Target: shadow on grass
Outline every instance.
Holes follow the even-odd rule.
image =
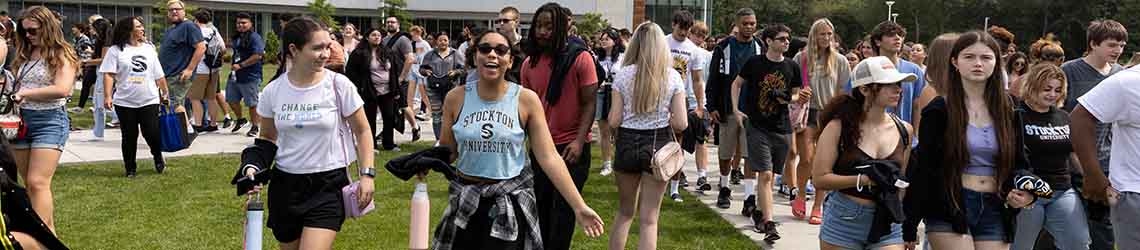
[[[60,237],[74,249],[237,249],[241,247],[244,213],[242,206],[244,198],[235,196],[229,181],[238,162],[237,154],[168,158],[167,173],[155,174],[150,160],[139,161],[139,177],[132,179],[123,178],[122,162],[65,165],[59,169],[55,177],[56,220]],[[413,186],[381,171],[376,180],[376,211],[364,218],[346,221],[337,238],[335,249],[406,249],[409,217],[409,202]],[[756,245],[692,196],[685,193],[686,203],[675,203],[667,199],[663,202],[658,241],[660,249],[757,249]],[[601,176],[596,173],[601,161],[595,158],[590,178],[583,191],[586,200],[606,221],[608,234],[617,206],[617,195],[612,176]],[[437,174],[430,174],[429,181],[433,229],[446,205],[448,183]],[[608,236],[592,239],[585,236],[579,229],[575,232],[573,249],[603,249],[607,247]],[[382,152],[376,156],[378,169],[390,158],[431,147],[429,143],[421,142],[403,146],[402,153]],[[270,230],[266,229],[263,239],[269,250],[278,248]],[[633,222],[627,247],[635,247],[637,240],[637,221]]]

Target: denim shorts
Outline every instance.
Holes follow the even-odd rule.
[[[226,85],[226,102],[231,103],[236,103],[243,100],[246,107],[255,107],[259,101],[259,94],[260,80],[255,82],[239,83],[231,83]]]
[[[875,206],[860,204],[843,194],[836,192],[829,192],[824,205],[823,216],[823,222],[819,234],[820,240],[847,249],[877,249],[886,246],[903,244],[901,224],[893,223],[890,232],[882,236],[878,242],[867,242],[867,237],[874,222]]]
[[[984,193],[962,188],[961,195],[965,202],[967,226],[967,234],[971,235],[974,241],[1005,241],[1005,230],[1003,222],[1002,212],[1003,206],[994,193]],[[927,218],[926,223],[927,233],[939,232],[956,233],[953,229],[952,223],[936,219]]]
[[[46,110],[37,110],[21,109],[21,116],[27,127],[27,133],[25,138],[11,141],[11,145],[13,149],[54,149],[62,151],[69,137],[70,129],[70,119],[67,112],[62,108]]]

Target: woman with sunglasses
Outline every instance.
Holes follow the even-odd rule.
[[[563,161],[556,151],[548,129],[542,105],[537,94],[505,79],[508,69],[513,66],[508,39],[500,33],[488,31],[479,33],[475,39],[474,62],[479,78],[449,92],[445,100],[440,145],[452,149],[456,152],[448,162],[455,161],[458,178],[450,182],[449,203],[436,229],[432,246],[436,249],[542,249],[533,187],[532,172],[538,168],[527,168],[527,150],[523,143],[527,140],[535,156],[533,163],[548,175],[557,189],[573,208],[577,222],[591,238],[599,236],[604,232],[602,220],[584,201],[575,187]],[[508,216],[506,210],[513,210],[514,217]]]
[[[71,94],[79,65],[77,55],[64,38],[61,27],[61,20],[44,6],[34,6],[23,11],[19,20],[18,36],[15,41],[17,55],[12,65],[16,79],[7,89],[17,88],[12,100],[17,103],[21,117],[27,129],[26,136],[12,141],[12,148],[20,174],[26,182],[33,207],[48,226],[54,231],[54,205],[52,200],[51,181],[69,135],[70,118],[64,109],[67,99]]]
[[[161,144],[159,118],[159,100],[164,100],[168,92],[168,87],[158,57],[156,48],[151,44],[145,42],[145,28],[142,21],[136,17],[125,17],[118,21],[119,25],[115,26],[110,43],[111,46],[99,68],[99,72],[103,74],[104,92],[96,94],[103,95],[104,105],[107,109],[114,109],[121,119],[123,140],[121,146],[127,178],[136,177],[136,147],[140,129],[154,159],[155,169],[161,171],[165,166],[161,150]]]
[[[1006,71],[1009,75],[1010,83],[1009,91],[1012,96],[1020,97],[1022,86],[1024,84],[1021,79],[1029,71],[1028,58],[1023,52],[1016,52],[1009,56],[1005,65]]]
[[[372,149],[372,137],[364,114],[363,101],[348,78],[325,68],[332,52],[332,35],[319,23],[304,16],[288,21],[281,35],[283,52],[293,65],[290,70],[277,79],[270,82],[262,91],[257,108],[263,130],[254,145],[276,144],[276,152],[267,203],[269,208],[267,224],[283,250],[310,249],[330,249],[346,217],[346,206],[341,189],[350,183],[347,166],[356,161],[359,165],[359,186],[356,202],[362,208],[372,201],[375,173]],[[251,177],[257,169],[249,168],[241,171]]]
[[[825,250],[838,249],[903,249],[902,225],[887,216],[878,216],[876,211],[885,207],[875,205],[884,201],[877,196],[886,190],[856,166],[872,165],[876,168],[905,172],[910,154],[910,139],[914,133],[911,126],[894,115],[886,112],[887,108],[896,107],[901,94],[901,82],[916,80],[916,75],[899,73],[887,57],[872,57],[861,62],[854,69],[854,75],[863,76],[853,80],[854,90],[849,94],[842,94],[832,98],[822,113],[821,121],[827,121],[820,135],[812,173],[817,188],[839,191],[827,193],[825,214],[820,231],[820,248]],[[875,228],[876,223],[881,221],[885,228]]]
[[[1014,111],[1013,99],[1005,93],[999,66],[1002,49],[990,35],[981,31],[972,31],[960,35],[953,45],[950,55],[948,77],[943,92],[924,108],[919,135],[921,144],[916,165],[906,171],[910,179],[904,203],[907,222],[904,226],[904,237],[912,249],[917,242],[917,225],[920,220],[925,222],[927,236],[935,249],[1008,249],[1013,238],[1015,209],[1025,207],[1033,203],[1033,194],[1012,187],[1014,176],[1029,173],[1019,126],[1019,117]]]

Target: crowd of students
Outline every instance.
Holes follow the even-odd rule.
[[[352,180],[347,165],[359,162],[359,204],[372,200],[375,150],[401,151],[393,137],[397,130],[419,140],[418,113],[429,114],[437,145],[455,153],[437,160],[454,164],[448,206],[436,229],[433,249],[569,249],[576,224],[593,238],[605,234],[603,219],[580,197],[591,171],[592,126],[598,125],[602,176],[615,176],[619,205],[609,229],[609,249],[624,249],[634,216],[639,217],[639,249],[656,249],[661,202],[665,197],[683,203],[679,190],[691,179],[679,173],[671,180],[653,179],[653,154],[675,140],[696,159],[695,190],[703,194],[717,184],[716,206],[725,210],[733,204],[732,185],[743,185],[742,213],[769,244],[781,239],[773,208],[776,192],[788,196],[794,218],[818,225],[821,249],[916,249],[919,224],[925,224],[926,242],[934,249],[1125,249],[1139,246],[1140,168],[1131,159],[1138,157],[1135,104],[1140,70],[1118,64],[1129,35],[1123,25],[1110,19],[1089,22],[1086,56],[1066,61],[1063,47],[1047,35],[1020,53],[1014,36],[1002,27],[939,35],[928,44],[907,42],[907,30],[897,22],[881,22],[849,50],[838,37],[836,26],[826,18],[815,20],[807,31],[796,31],[780,23],[760,24],[751,8],[737,10],[730,35],[710,36],[709,27],[686,10],[674,11],[667,35],[660,24],[645,21],[632,30],[608,28],[594,34],[576,34],[571,10],[552,2],[535,10],[528,34],[519,34],[519,9],[503,7],[492,30],[473,26],[456,35],[414,27],[402,33],[398,17],[385,18],[382,29],[360,29],[348,23],[338,32],[308,17],[282,16],[280,69],[262,89],[265,44],[248,13],[237,13],[236,33],[226,38],[213,24],[210,10],[200,9],[189,19],[181,0],[166,3],[169,24],[158,49],[146,39],[144,22],[136,16],[113,21],[96,17],[71,29],[76,41],[64,41],[60,16],[41,6],[27,8],[13,21],[1,20],[11,73],[7,86],[27,127],[26,136],[9,142],[16,169],[27,187],[29,205],[48,230],[54,230],[51,179],[69,135],[70,122],[65,104],[81,74],[80,109],[92,94],[98,120],[105,117],[101,109],[113,110],[123,135],[122,151],[127,178],[137,176],[136,141],[140,133],[149,144],[157,173],[167,168],[160,149],[158,116],[163,108],[187,113],[193,130],[207,133],[232,126],[235,133],[249,123],[247,134],[274,161],[268,225],[283,249],[329,249],[346,216],[341,189]],[[718,175],[708,178],[710,138],[717,150]],[[220,88],[222,63],[232,68],[224,93]],[[246,166],[237,175],[254,175],[265,166]],[[31,248],[45,240],[14,237]],[[231,60],[222,62],[228,48]]]

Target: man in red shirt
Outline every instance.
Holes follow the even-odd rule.
[[[569,21],[568,12],[556,3],[548,3],[536,10],[526,49],[527,58],[521,66],[521,84],[537,93],[542,101],[553,140],[567,165],[576,187],[580,192],[587,179],[590,165],[589,134],[593,121],[596,88],[598,81],[592,55],[585,50],[585,45],[568,41]],[[571,239],[574,233],[575,217],[572,209],[556,190],[548,177],[541,171],[535,171],[534,184],[544,249],[553,250],[569,249]]]

